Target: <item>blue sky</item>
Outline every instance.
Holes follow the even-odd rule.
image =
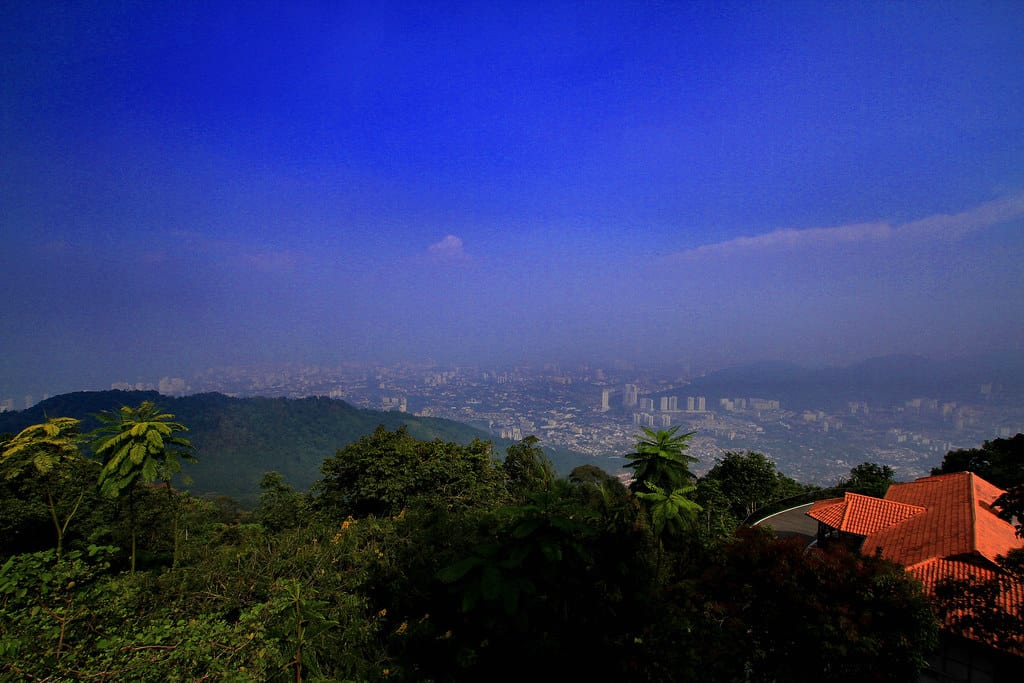
[[[716,365],[760,359],[842,363],[896,351],[945,356],[990,349],[1021,349],[1024,338],[1024,8],[1019,2],[538,3],[173,3],[48,3],[8,3],[0,21],[0,282],[4,297],[0,395],[65,391],[190,373],[208,366],[287,362],[330,364],[353,359],[465,362],[650,360]]]

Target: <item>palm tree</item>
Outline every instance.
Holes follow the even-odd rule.
[[[687,485],[671,490],[666,490],[648,481],[645,485],[649,492],[637,492],[636,496],[641,500],[649,518],[658,544],[656,571],[656,575],[660,577],[665,556],[667,542],[682,537],[685,532],[696,528],[697,516],[704,509],[689,497],[696,489],[696,485]]]
[[[666,536],[678,535],[695,526],[698,514],[704,509],[689,497],[697,488],[693,485],[688,485],[671,491],[667,491],[652,483],[647,483],[648,492],[637,492],[637,496],[644,501],[648,510],[655,535],[660,538]]]
[[[102,463],[99,479],[100,491],[112,497],[128,496],[131,533],[131,572],[135,571],[136,555],[136,525],[134,505],[134,489],[138,482],[149,484],[159,479],[165,481],[169,495],[173,497],[170,478],[181,470],[181,461],[193,463],[198,461],[191,453],[193,447],[189,440],[174,434],[188,430],[186,426],[173,421],[174,415],[163,413],[153,402],[145,401],[137,408],[122,406],[118,412],[104,411],[96,416],[103,424],[92,433],[92,449]],[[177,530],[175,527],[174,550],[175,561],[177,554]]]
[[[60,562],[65,533],[83,498],[85,490],[80,491],[74,503],[66,514],[59,512],[56,498],[61,488],[71,477],[70,468],[74,461],[81,458],[77,445],[81,439],[79,433],[79,420],[66,417],[49,418],[46,423],[32,425],[24,429],[3,445],[0,455],[0,466],[6,479],[12,479],[18,476],[27,468],[33,469],[40,475],[48,509],[56,532],[56,559]]]
[[[626,454],[630,461],[623,467],[634,468],[634,479],[629,488],[634,492],[647,490],[648,482],[664,490],[671,491],[694,482],[695,478],[688,466],[698,460],[684,453],[689,446],[688,441],[695,432],[676,435],[679,425],[666,430],[655,431],[642,426],[643,434],[635,435],[638,440],[635,453]]]

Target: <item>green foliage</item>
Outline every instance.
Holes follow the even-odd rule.
[[[381,428],[330,458],[313,502],[291,488],[277,472],[264,475],[260,506],[248,517],[227,499],[205,500],[136,482],[120,499],[105,499],[79,523],[94,538],[124,544],[137,534],[149,556],[140,553],[140,572],[123,572],[116,549],[70,546],[59,565],[54,551],[16,554],[0,564],[0,680],[235,681],[451,681],[548,679],[557,680],[854,680],[894,680],[910,672],[933,634],[916,585],[874,558],[811,553],[749,531],[723,543],[692,544],[688,519],[705,523],[692,483],[660,491],[656,483],[636,495],[596,467],[579,467],[568,480],[549,480],[534,468],[533,442],[514,452],[525,473],[519,501],[511,498],[509,469],[492,459],[489,445],[417,440],[404,431]],[[721,495],[717,479],[703,488]]]
[[[719,480],[709,478],[705,476],[699,480],[694,493],[694,500],[701,506],[702,511],[698,517],[698,530],[702,538],[709,543],[730,535],[739,525],[743,519],[735,514],[738,509],[746,507],[742,500],[737,500],[726,495],[723,491],[723,484]]]
[[[939,467],[932,470],[933,475],[965,471],[971,471],[993,484],[1005,490],[1024,485],[1024,434],[1019,434],[1009,439],[1001,438],[984,442],[981,448],[952,450],[947,453]]]
[[[155,392],[102,391],[98,392],[77,392],[53,397],[25,411],[0,413],[0,430],[17,431],[32,423],[46,421],[46,415],[65,415],[81,419],[83,433],[102,425],[95,415],[105,411],[117,411],[121,405],[137,405],[144,401],[154,402],[175,415],[177,420],[189,427],[188,436],[200,461],[189,468],[191,492],[211,495],[230,495],[253,507],[257,503],[259,482],[263,472],[276,470],[299,491],[305,491],[320,477],[319,465],[338,448],[354,442],[380,424],[393,431],[404,425],[411,437],[426,441],[438,439],[467,445],[477,438],[489,438],[484,431],[451,421],[396,412],[382,412],[358,409],[342,401],[323,398],[288,399],[282,398],[233,398],[214,393],[177,397],[162,396]]]
[[[932,470],[933,475],[964,471],[971,471],[1007,492],[994,503],[1002,518],[1016,525],[1018,536],[1024,537],[1024,434],[1018,434],[1011,438],[987,441],[978,449],[957,449],[947,453],[940,467]]]
[[[524,500],[528,494],[550,489],[555,478],[554,468],[544,454],[543,449],[538,446],[539,440],[536,436],[527,436],[521,441],[508,447],[503,465],[507,480],[507,485],[510,495],[517,500]]]
[[[283,668],[293,671],[295,680],[301,682],[304,670],[317,677],[323,677],[323,671],[318,658],[319,651],[330,644],[329,633],[340,625],[325,615],[329,602],[317,599],[314,590],[311,595],[297,579],[276,582],[272,588],[271,597],[263,607],[279,641],[286,644],[293,655]]]
[[[630,486],[631,491],[647,491],[647,484],[651,483],[665,490],[672,490],[694,482],[695,478],[688,466],[698,460],[684,452],[688,449],[688,440],[693,436],[694,432],[676,435],[679,426],[665,430],[654,431],[643,426],[643,435],[637,435],[638,440],[635,452],[626,455],[631,461],[623,467],[634,469],[634,479]]]
[[[1016,533],[1018,537],[1024,538],[1024,484],[1013,487],[999,497],[993,504],[998,511],[1001,518],[1010,523],[1015,525],[1016,529]]]
[[[713,680],[745,680],[912,681],[937,641],[937,624],[920,586],[898,566],[874,557],[862,557],[838,548],[805,552],[802,544],[792,539],[777,539],[767,532],[754,528],[741,530],[736,540],[721,547],[699,583],[703,610],[702,624],[693,634],[698,641],[696,667],[702,678]]]
[[[263,478],[260,483],[261,494],[259,504],[254,514],[255,519],[265,527],[268,531],[275,532],[299,526],[302,522],[304,516],[306,503],[304,495],[299,493],[286,483],[281,475],[276,472],[269,472],[264,474]]]
[[[952,577],[941,579],[936,583],[934,590],[936,613],[941,622],[953,633],[966,635],[998,648],[1010,650],[1018,649],[1024,641],[1024,609],[1019,601],[1009,599],[1019,588],[1023,577],[1011,571],[1002,571],[986,581],[977,577],[956,578]]]
[[[68,551],[61,562],[57,562],[56,549],[10,557],[0,569],[0,654],[0,660],[5,662],[0,670],[24,678],[36,675],[45,675],[59,664],[79,642],[90,638],[97,587],[109,565],[109,556],[114,548],[90,546],[87,554],[77,550]]]
[[[380,425],[373,433],[342,449],[322,464],[322,478],[313,488],[321,508],[334,511],[341,516],[350,514],[359,517],[370,515],[393,516],[414,503],[454,508],[496,504],[503,499],[503,474],[498,463],[492,460],[490,442],[475,441],[467,446],[441,441],[424,442],[412,438],[403,427],[392,433]]]
[[[96,416],[103,425],[91,433],[93,451],[102,463],[98,484],[101,491],[111,497],[128,496],[131,531],[131,570],[135,571],[137,554],[135,503],[135,490],[139,484],[150,484],[160,478],[166,482],[168,494],[174,501],[169,479],[180,471],[182,460],[193,463],[198,461],[192,454],[192,444],[186,439],[175,434],[188,430],[183,424],[172,421],[175,416],[161,411],[153,402],[143,401],[138,408],[122,406],[118,412],[104,412]],[[172,529],[173,545],[173,561],[177,560],[177,511],[175,507],[170,513],[175,522]]]
[[[581,511],[570,517],[539,505],[527,505],[503,511],[511,519],[499,542],[490,542],[476,546],[471,555],[439,571],[437,577],[447,584],[462,583],[462,611],[469,612],[484,604],[500,607],[507,617],[517,613],[521,599],[537,592],[536,582],[551,578],[549,574],[562,572],[576,564],[586,564],[590,559],[584,540],[594,534],[594,528],[586,523],[587,516]]]
[[[78,457],[79,427],[79,420],[65,417],[49,418],[46,423],[28,426],[4,444],[0,460],[6,478],[10,479],[18,476],[27,468],[31,466],[40,474],[46,475],[55,469],[59,469],[66,460]]]
[[[145,401],[136,408],[122,406],[118,412],[108,411],[96,415],[103,425],[91,433],[93,452],[103,464],[99,480],[101,490],[112,497],[119,496],[139,482],[148,484],[158,480],[168,480],[181,470],[181,461],[193,463],[198,461],[191,453],[193,448],[190,441],[174,434],[188,430],[183,424],[173,421],[174,415],[163,413],[153,402]]]
[[[442,568],[436,575],[448,587],[456,613],[436,603],[439,628],[447,627],[445,642],[453,649],[450,661],[424,673],[457,680],[519,680],[543,670],[545,677],[557,680],[577,677],[603,679],[621,673],[634,645],[634,635],[649,615],[645,592],[651,587],[648,554],[638,551],[644,535],[629,525],[608,524],[608,518],[580,505],[571,488],[557,485],[552,492],[535,496],[531,504],[501,510],[496,518],[497,526],[484,531],[466,554]],[[452,661],[459,667],[459,675],[450,676]],[[572,656],[573,652],[587,652],[585,659]]]
[[[884,497],[889,487],[894,481],[895,472],[889,465],[880,465],[873,463],[866,462],[851,469],[850,478],[839,484],[846,489],[857,493],[881,498]]]
[[[585,507],[605,513],[620,510],[629,504],[630,494],[625,485],[617,478],[612,476],[599,467],[587,464],[576,467],[571,472],[568,478],[568,482],[574,489],[574,494]]]
[[[0,621],[0,677],[6,679],[71,681],[85,678],[140,681],[189,681],[207,679],[245,681],[270,680],[282,655],[272,656],[274,642],[265,636],[263,621],[247,615],[232,623],[209,615],[191,615],[150,605],[142,615],[137,611],[145,591],[152,587],[145,581],[126,581],[108,574],[110,548],[90,548],[89,556],[72,550],[61,564],[54,567],[52,552],[14,557],[0,571],[0,595],[3,617]]]
[[[698,483],[695,499],[704,507],[701,528],[702,533],[710,540],[729,534],[741,523],[758,510],[773,502],[807,493],[814,488],[803,485],[777,471],[774,462],[759,452],[727,452]]]
[[[651,482],[647,482],[649,491],[636,493],[637,497],[643,501],[649,513],[655,534],[660,537],[681,535],[685,532],[693,529],[697,522],[697,517],[703,508],[688,496],[696,490],[696,486],[686,486],[667,492]]]
[[[34,474],[42,491],[56,535],[56,560],[61,559],[66,532],[71,521],[77,512],[85,494],[85,488],[72,492],[67,491],[74,467],[81,458],[78,449],[80,439],[78,419],[63,417],[49,418],[46,423],[29,426],[3,444],[0,450],[0,469],[7,480],[15,479],[27,472]]]
[[[775,467],[775,463],[762,454],[748,451],[744,453],[728,452],[720,458],[703,479],[716,482],[722,495],[729,501],[729,510],[735,518],[742,520],[759,508],[779,496],[779,475]]]

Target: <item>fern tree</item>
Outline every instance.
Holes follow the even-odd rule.
[[[687,485],[668,491],[648,481],[646,485],[648,491],[635,493],[640,500],[650,520],[653,532],[658,542],[657,574],[660,575],[667,543],[683,537],[685,533],[696,530],[698,517],[703,508],[690,497],[697,488],[693,485]]]
[[[698,459],[687,454],[688,442],[695,432],[676,435],[679,425],[666,430],[655,431],[643,426],[643,434],[637,434],[638,441],[635,452],[625,456],[632,461],[623,466],[634,469],[634,479],[629,488],[635,492],[643,492],[648,490],[648,484],[670,491],[694,483],[695,477],[689,469],[690,464],[695,463]]]
[[[174,415],[162,412],[153,402],[145,401],[136,408],[122,406],[118,412],[106,411],[96,415],[102,424],[92,434],[92,449],[103,465],[98,479],[101,493],[117,498],[127,496],[129,505],[129,517],[131,533],[131,572],[135,570],[137,529],[134,505],[134,490],[137,484],[150,484],[158,480],[165,481],[169,497],[174,495],[170,479],[181,470],[181,461],[193,463],[198,461],[192,454],[193,446],[189,440],[176,434],[188,430],[183,424],[173,421]],[[177,559],[177,513],[174,517],[174,558]]]
[[[59,563],[62,554],[64,537],[71,520],[79,509],[85,490],[80,491],[70,509],[58,500],[60,493],[71,478],[71,470],[75,460],[81,458],[77,445],[81,439],[79,432],[79,420],[66,417],[50,418],[46,423],[32,425],[25,428],[0,448],[0,469],[6,479],[13,479],[28,471],[33,471],[37,474],[46,498],[46,504],[56,532],[56,556]]]

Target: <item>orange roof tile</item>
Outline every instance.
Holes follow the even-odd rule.
[[[860,552],[868,555],[879,552],[885,557],[902,565],[931,592],[941,578],[990,580],[1001,574],[996,558],[1024,545],[1024,540],[1017,537],[1013,526],[998,516],[991,506],[1003,491],[972,473],[961,472],[922,478],[913,482],[890,485],[884,500],[847,493],[844,498],[821,501],[809,508],[808,515],[836,529],[865,536]],[[1004,582],[997,604],[1011,614],[1019,614],[1024,604],[1024,583],[1017,581]],[[1024,643],[1015,641],[1007,647],[1024,654]],[[977,637],[973,632],[965,631],[964,636]]]
[[[937,583],[943,579],[954,579],[959,580],[974,579],[984,582],[991,581],[1001,574],[994,569],[981,566],[975,563],[958,559],[943,559],[935,558],[906,567],[906,571],[922,582],[928,592],[934,591]],[[1002,583],[995,603],[1006,613],[1020,615],[1024,609],[1024,583],[1017,581],[1007,581]],[[1010,641],[1002,646],[1024,655],[1024,642],[1020,638],[1011,636]],[[961,632],[965,636],[977,639],[981,635],[968,630]]]
[[[973,578],[982,581],[988,581],[996,578],[1001,574],[993,569],[962,560],[935,558],[907,567],[906,571],[922,582],[929,591],[933,589],[939,580],[948,578],[962,580]],[[1024,584],[1017,582],[1007,582],[1007,590],[1002,591],[997,600],[1001,606],[1009,611],[1020,609],[1024,604]]]
[[[972,554],[976,554],[993,563],[998,555],[1004,555],[1012,549],[1024,547],[1024,542],[1017,538],[1013,526],[997,517],[990,504],[1003,492],[971,472],[963,472],[922,478],[913,482],[891,485],[886,495],[886,500],[926,508],[926,513],[908,519],[894,526],[884,527],[868,535],[861,550],[868,555],[880,551],[886,557],[907,567],[930,559]]]
[[[833,528],[849,533],[866,536],[882,529],[886,529],[925,512],[924,507],[881,499],[854,493],[846,493],[842,499],[831,499],[819,502],[812,506],[806,514]]]
[[[838,528],[842,525],[842,520],[845,514],[845,504],[843,498],[833,498],[814,502],[806,513],[809,516],[833,528]]]

